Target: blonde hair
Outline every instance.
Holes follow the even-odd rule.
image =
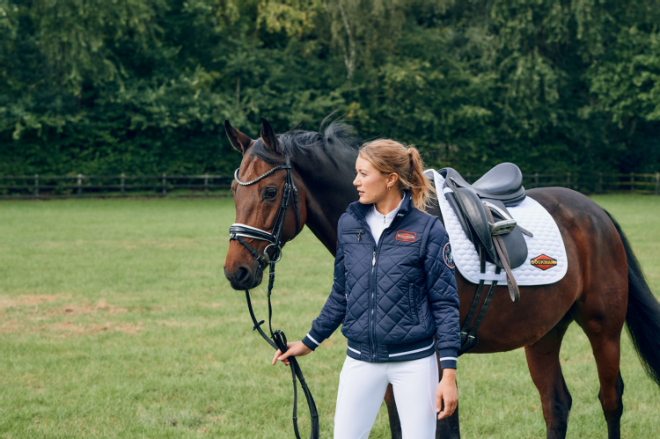
[[[424,165],[418,150],[412,146],[407,147],[396,141],[389,139],[376,139],[361,146],[359,150],[359,156],[368,161],[380,172],[387,175],[393,173],[398,174],[398,190],[410,189],[413,206],[421,211],[426,211],[432,195],[436,193],[435,188],[423,174]]]

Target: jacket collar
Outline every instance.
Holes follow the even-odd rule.
[[[374,204],[373,203],[367,204],[361,204],[359,200],[350,204],[347,209],[347,212],[353,215],[357,219],[362,222],[366,224],[366,215],[371,208]],[[411,196],[409,189],[404,189],[405,196],[401,204],[401,206],[396,216],[403,216],[409,212],[413,206],[412,207]]]

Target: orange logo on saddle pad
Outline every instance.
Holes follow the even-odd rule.
[[[546,255],[543,254],[535,258],[530,261],[531,265],[535,266],[535,267],[545,271],[546,270],[558,265],[557,264],[557,260]]]
[[[416,238],[416,234],[417,233],[400,230],[398,230],[395,239],[400,241],[409,242],[415,242]]]

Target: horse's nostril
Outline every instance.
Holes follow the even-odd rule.
[[[246,288],[247,286],[252,284],[252,275],[250,269],[247,267],[242,265],[232,272],[229,272],[225,267],[225,277],[229,280],[231,284],[234,289],[239,289]]]
[[[250,274],[249,270],[241,265],[236,271],[235,278],[238,282],[242,284],[247,282],[249,280]]]

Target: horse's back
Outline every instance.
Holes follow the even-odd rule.
[[[596,235],[589,239],[611,238],[618,235],[616,228],[603,208],[586,196],[574,190],[561,187],[548,187],[528,190],[527,195],[541,204],[551,215],[555,220],[560,228],[575,231],[586,228],[585,232],[591,231]]]
[[[528,190],[528,195],[544,206],[555,220],[561,232],[566,247],[569,265],[568,281],[563,280],[559,283],[578,282],[579,288],[577,299],[581,305],[589,307],[592,313],[599,314],[612,313],[619,309],[621,322],[625,316],[628,288],[628,267],[625,250],[622,240],[614,224],[605,210],[588,197],[576,191],[565,188],[554,187]]]

